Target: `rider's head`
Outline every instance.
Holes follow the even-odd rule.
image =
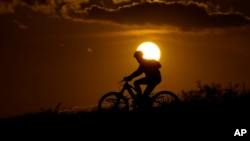
[[[141,51],[136,51],[134,54],[134,56],[137,60],[139,62],[143,60],[143,52]]]

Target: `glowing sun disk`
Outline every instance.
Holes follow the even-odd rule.
[[[160,55],[160,50],[159,48],[155,43],[151,42],[144,42],[140,44],[137,49],[138,50],[142,51],[144,54],[143,58],[144,57],[146,59],[154,59],[158,61],[159,61],[160,57],[161,53]]]

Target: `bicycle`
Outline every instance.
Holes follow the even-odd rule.
[[[146,101],[147,102],[142,103],[142,102],[137,96],[135,88],[127,81],[123,81],[125,82],[123,86],[119,92],[116,92],[112,91],[105,94],[99,99],[98,104],[98,111],[131,111],[138,110],[142,109],[147,110],[155,108],[160,108],[164,106],[166,107],[167,106],[179,103],[180,101],[178,97],[175,93],[166,90],[160,91],[156,93],[151,93]],[[128,93],[124,92],[127,91]]]

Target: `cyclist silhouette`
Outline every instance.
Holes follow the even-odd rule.
[[[145,77],[142,78],[134,81],[134,85],[136,92],[137,90],[137,95],[138,97],[142,97],[143,96],[145,98],[149,97],[149,96],[154,89],[161,81],[161,74],[159,69],[161,68],[161,64],[157,61],[152,59],[153,60],[145,59],[143,57],[143,52],[141,51],[136,51],[134,54],[134,56],[138,62],[139,63],[139,67],[131,74],[123,79],[125,81],[130,81],[134,78],[143,74],[144,72],[145,76]],[[147,85],[143,94],[140,85]]]

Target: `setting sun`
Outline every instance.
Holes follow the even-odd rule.
[[[151,42],[144,42],[140,44],[137,49],[138,50],[142,51],[144,54],[144,58],[147,59],[154,59],[158,61],[159,61],[160,57],[160,50],[159,48],[155,43]]]

